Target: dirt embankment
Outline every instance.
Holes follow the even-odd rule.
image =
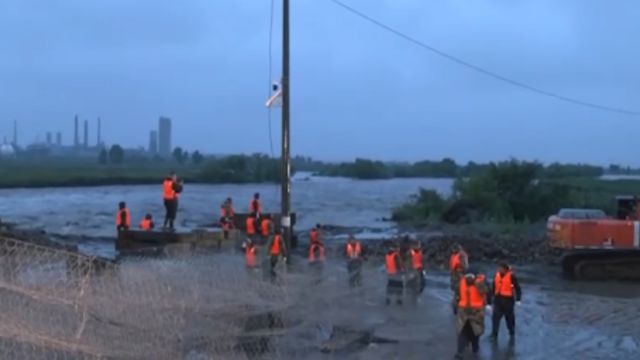
[[[500,235],[482,231],[468,231],[460,232],[455,229],[419,230],[407,231],[407,235],[392,238],[376,239],[359,238],[363,245],[366,255],[370,257],[382,258],[392,244],[400,244],[404,254],[416,240],[420,240],[423,246],[425,260],[430,264],[446,268],[454,244],[460,244],[468,253],[471,260],[488,263],[494,263],[500,261],[506,261],[513,264],[532,264],[537,263],[556,264],[560,256],[560,252],[550,247],[543,232],[538,231],[520,235]],[[333,253],[340,255],[344,250],[344,240],[332,240],[331,236],[327,236],[327,248]],[[306,249],[307,239],[301,239],[301,248]]]

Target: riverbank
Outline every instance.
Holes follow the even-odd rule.
[[[394,209],[392,219],[399,222],[432,221],[440,221],[453,224],[462,224],[487,221],[491,222],[516,223],[538,222],[545,221],[550,215],[555,214],[562,208],[585,208],[600,209],[612,215],[616,213],[615,197],[619,195],[636,195],[640,186],[640,180],[625,179],[621,180],[608,180],[597,178],[580,177],[576,178],[544,178],[536,164],[513,161],[490,167],[489,171],[465,178],[459,178],[454,182],[452,192],[448,197],[431,190],[422,189],[408,202]]]
[[[222,158],[209,158],[197,163],[179,163],[171,161],[149,160],[132,160],[117,164],[101,164],[91,159],[77,160],[44,159],[20,160],[16,159],[0,161],[0,169],[2,173],[0,180],[0,188],[32,188],[55,187],[73,187],[123,185],[136,185],[159,184],[169,173],[174,171],[187,183],[213,184],[242,183],[273,183],[279,180],[279,168],[277,160],[261,155],[235,155]]]

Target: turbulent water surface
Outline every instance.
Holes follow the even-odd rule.
[[[156,221],[161,221],[164,213],[162,202],[162,189],[160,185],[27,189],[10,189],[0,190],[0,218],[25,225],[41,227],[50,232],[68,234],[89,234],[97,236],[114,236],[117,205],[119,201],[126,201],[132,213],[132,220],[135,224],[148,212],[154,215]],[[349,226],[387,228],[391,225],[380,220],[389,216],[392,208],[408,200],[420,187],[437,190],[444,194],[451,192],[452,179],[407,179],[360,181],[341,178],[308,177],[303,175],[296,178],[292,186],[292,208],[298,215],[298,229],[310,228],[316,223]],[[237,212],[246,212],[251,198],[255,192],[259,192],[263,200],[264,211],[279,211],[280,201],[279,186],[271,184],[213,185],[185,184],[185,190],[180,199],[178,221],[182,227],[192,228],[215,222],[219,215],[219,206],[226,197],[232,197]]]

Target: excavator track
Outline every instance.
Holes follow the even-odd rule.
[[[584,251],[568,253],[563,258],[562,264],[564,272],[577,280],[640,280],[640,251],[627,251],[606,250],[602,251]]]

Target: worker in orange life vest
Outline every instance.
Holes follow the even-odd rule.
[[[416,287],[417,285],[416,293],[419,294],[423,292],[425,285],[425,274],[423,256],[423,250],[420,241],[416,241],[409,251],[411,262],[411,269],[415,272],[416,280]]]
[[[473,353],[477,356],[479,349],[479,337],[484,333],[484,320],[485,314],[486,300],[488,289],[484,275],[478,273],[472,269],[467,269],[458,286],[457,303],[457,317],[458,343],[456,355],[455,359],[463,359],[463,353],[470,342]]]
[[[361,271],[363,260],[363,252],[361,243],[352,235],[349,235],[348,241],[346,246],[347,270],[348,270],[349,282],[350,287],[357,287],[362,285],[362,280]]]
[[[251,213],[246,219],[245,228],[246,234],[248,238],[255,242],[257,235],[257,217],[256,213]]]
[[[323,242],[321,230],[321,226],[320,224],[316,224],[316,226],[311,229],[309,233],[310,243],[312,243],[316,242],[321,243]]]
[[[248,239],[246,244],[245,247],[245,260],[246,268],[249,269],[254,270],[258,268],[257,250],[258,250],[256,245],[249,239]]]
[[[165,209],[165,217],[163,227],[167,229],[167,225],[172,231],[174,228],[174,223],[176,216],[178,208],[178,201],[179,195],[182,191],[183,185],[182,181],[178,181],[177,175],[173,172],[163,181],[163,198]]]
[[[234,218],[235,214],[233,206],[232,200],[229,196],[224,202],[221,206],[219,224],[223,231],[223,239],[228,241],[230,231],[234,226]]]
[[[309,236],[310,240],[309,253],[309,264],[321,264],[325,259],[325,250],[324,245],[321,240],[320,231],[319,233],[320,227],[319,223],[315,227],[310,230]]]
[[[260,220],[260,234],[262,238],[262,244],[266,244],[272,232],[273,224],[271,220],[268,216],[263,216]]]
[[[325,256],[325,249],[324,244],[321,243],[316,229],[315,235],[310,235],[310,241],[308,259],[311,271],[313,276],[315,276],[315,284],[319,283],[321,280],[322,270],[324,266]],[[313,228],[310,234],[314,233]]]
[[[310,242],[309,251],[309,264],[321,264],[325,259],[325,250],[324,245],[321,240],[321,236],[320,229],[321,228],[320,224],[316,224],[316,226],[310,230],[309,235]]]
[[[260,217],[262,213],[262,206],[260,200],[260,195],[259,193],[255,193],[249,205],[249,213],[256,213],[258,217]]]
[[[126,202],[120,202],[119,205],[119,209],[116,216],[116,227],[118,231],[129,230],[129,229],[131,225],[131,220],[130,213],[126,206]]]
[[[147,231],[153,230],[154,226],[154,223],[151,214],[146,214],[142,221],[141,219],[140,225],[140,229]]]
[[[494,277],[494,281],[490,289],[488,299],[488,304],[493,306],[491,339],[496,341],[498,337],[498,333],[501,319],[504,315],[510,336],[513,339],[515,335],[515,321],[514,304],[520,305],[521,297],[521,289],[518,280],[510,266],[505,262],[501,262]]]
[[[403,277],[404,273],[404,265],[401,258],[399,245],[393,244],[385,256],[385,264],[388,280],[386,294],[386,304],[389,305],[394,297],[396,298],[396,303],[401,306],[402,302],[402,298],[404,285],[404,281]]]
[[[267,246],[268,255],[270,260],[270,269],[272,280],[275,276],[275,268],[280,258],[283,258],[286,262],[286,247],[282,236],[280,228],[276,229],[274,234]]]
[[[230,197],[225,200],[221,206],[220,210],[221,214],[220,216],[226,218],[233,219],[235,214],[232,198]]]
[[[457,300],[458,288],[460,281],[469,265],[468,261],[468,257],[466,253],[463,249],[460,244],[454,243],[452,249],[452,253],[450,257],[449,263],[450,279],[450,286],[453,293],[452,306],[454,314],[457,312]]]

